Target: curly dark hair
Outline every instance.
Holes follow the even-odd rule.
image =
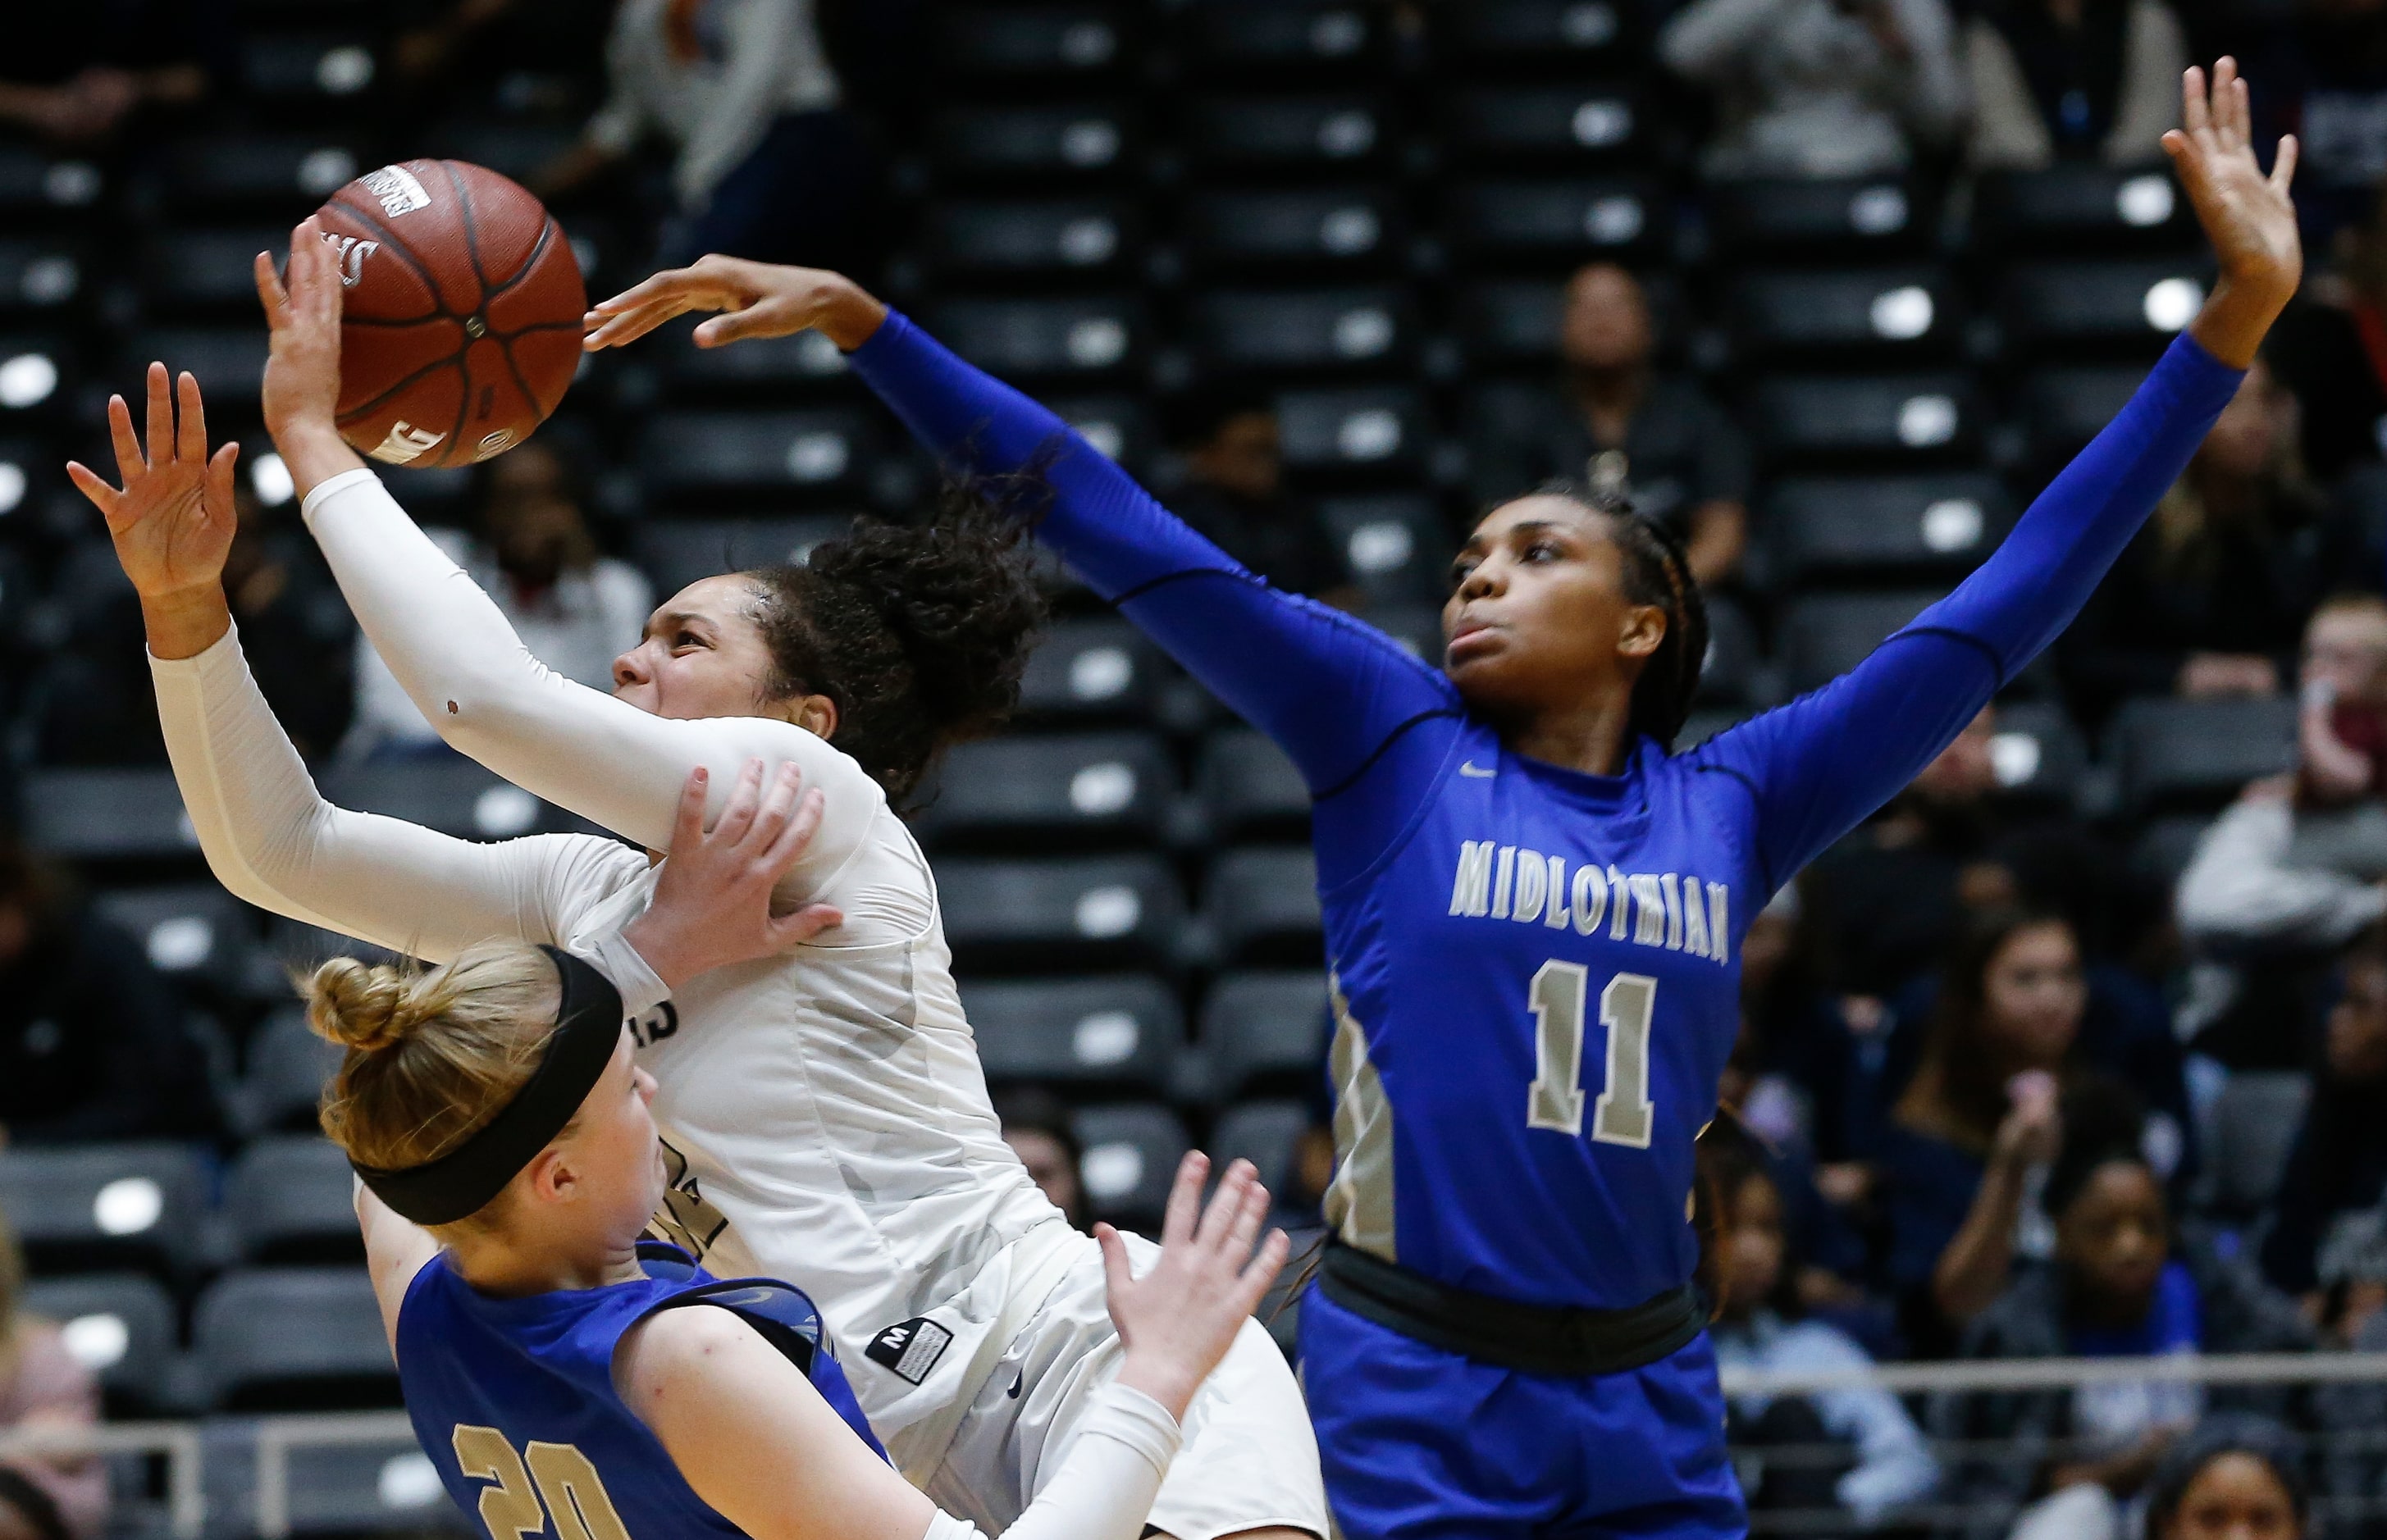
[[[1640,512],[1622,492],[1564,480],[1547,483],[1526,496],[1558,498],[1604,518],[1622,559],[1624,592],[1633,603],[1658,606],[1666,615],[1665,632],[1657,649],[1645,663],[1632,692],[1627,726],[1632,733],[1645,735],[1671,752],[1692,707],[1708,648],[1709,630],[1703,598],[1690,571],[1682,537],[1671,527]]]
[[[806,562],[748,571],[759,599],[754,615],[773,656],[772,699],[815,693],[829,697],[839,712],[833,740],[878,779],[899,807],[908,802],[940,754],[952,744],[993,731],[1017,704],[1024,666],[1046,615],[1027,538],[1035,507],[1050,493],[1034,475],[947,485],[935,518],[922,527],[862,517],[849,532],[815,546]]]

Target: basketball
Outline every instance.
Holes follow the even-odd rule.
[[[486,460],[525,440],[560,403],[579,362],[586,293],[571,244],[539,200],[513,181],[482,167],[454,160],[415,159],[377,169],[343,186],[317,213],[326,240],[339,250],[344,305],[338,423],[347,443],[380,462],[425,468],[461,465]]]

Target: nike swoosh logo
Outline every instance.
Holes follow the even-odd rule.
[[[1009,1397],[1016,1399],[1019,1397],[1024,1382],[1024,1370],[1020,1375],[1017,1376],[1007,1394]]]
[[[1459,771],[1462,776],[1474,778],[1493,778],[1497,775],[1497,769],[1479,768],[1471,762],[1463,762]]]

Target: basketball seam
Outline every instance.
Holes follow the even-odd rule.
[[[466,255],[480,292],[480,298],[473,312],[476,315],[485,311],[491,297],[491,285],[477,248],[477,226],[469,195],[456,175],[452,162],[442,159],[436,161],[456,197],[460,220],[462,226]]]
[[[431,298],[433,313],[415,322],[397,322],[393,324],[415,324],[421,320],[459,319],[445,304],[443,291],[425,266],[417,259],[398,234],[387,224],[336,195],[330,205],[381,234],[384,239],[382,247],[408,265],[423,283]]]
[[[486,309],[489,303],[526,280],[550,245],[550,235],[560,233],[560,227],[550,214],[546,218],[533,248],[512,277],[503,284],[492,287],[486,284],[483,309]]]
[[[463,354],[460,351],[437,360],[392,385],[373,398],[339,415],[336,424],[343,426],[361,416],[386,405],[391,398],[442,369],[452,367],[461,370]]]

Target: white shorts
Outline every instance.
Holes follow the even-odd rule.
[[[1092,1248],[1069,1268],[998,1360],[977,1399],[961,1418],[943,1460],[924,1489],[940,1507],[994,1535],[1009,1526],[1058,1469],[1092,1394],[1117,1375],[1123,1352],[1108,1313],[1101,1255]],[[1298,1385],[1275,1344],[1257,1319],[1245,1322],[1229,1354],[1198,1392],[1184,1419],[1184,1441],[1160,1488],[1148,1524],[1178,1540],[1213,1540],[1254,1529],[1282,1525],[1326,1537],[1328,1518],[1316,1442]],[[1158,1246],[1132,1235],[1126,1237],[1138,1275],[1157,1258]]]

